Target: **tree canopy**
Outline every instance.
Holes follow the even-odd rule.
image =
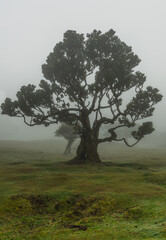
[[[132,146],[139,142],[144,136],[154,131],[153,125],[151,121],[142,121],[152,116],[155,108],[154,107],[162,98],[162,96],[157,88],[149,86],[145,88],[144,84],[146,80],[146,76],[139,71],[134,70],[140,62],[140,60],[137,55],[133,53],[132,48],[119,39],[114,30],[110,30],[105,33],[95,30],[91,33],[85,36],[69,29],[68,31],[64,33],[63,41],[57,43],[53,50],[47,58],[46,63],[42,65],[42,71],[44,78],[40,83],[38,88],[31,84],[22,87],[16,94],[17,98],[13,102],[10,98],[6,98],[5,102],[1,105],[2,113],[10,116],[21,117],[27,125],[32,126],[42,124],[46,126],[62,122],[73,126],[77,125],[81,126],[80,131],[81,140],[77,150],[77,155],[72,161],[80,163],[88,161],[100,162],[100,158],[97,151],[98,144],[104,142],[121,141],[129,146]],[[135,141],[132,145],[129,144],[125,138],[118,137],[117,129],[124,127],[130,128],[134,127],[137,121],[141,121],[141,124],[137,130],[132,131],[131,135]],[[108,130],[109,136],[102,138],[99,137],[100,128],[106,124],[112,124],[112,127]]]

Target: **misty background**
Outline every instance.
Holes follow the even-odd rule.
[[[0,104],[8,97],[15,100],[16,93],[22,85],[32,84],[37,85],[43,77],[41,70],[41,65],[45,63],[47,57],[57,43],[63,39],[63,33],[68,30],[75,30],[80,33],[89,33],[96,29],[105,32],[111,29],[115,30],[118,37],[128,45],[132,47],[134,53],[142,60],[137,69],[142,72],[147,76],[146,86],[151,85],[158,88],[163,95],[163,99],[161,103],[157,104],[155,112],[152,120],[156,129],[155,133],[145,139],[144,143],[155,145],[156,143],[163,146],[166,145],[166,83],[166,18],[166,1],[164,0],[103,0],[104,1],[96,0],[69,0],[30,0],[26,1],[20,0],[1,0],[0,5]],[[44,126],[29,127],[25,125],[21,119],[8,117],[0,114],[0,140],[31,140],[54,139],[54,133],[58,126],[42,127]]]

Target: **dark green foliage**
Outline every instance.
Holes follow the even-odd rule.
[[[69,29],[64,35],[63,41],[56,44],[53,50],[47,58],[46,63],[42,65],[42,71],[45,79],[41,81],[38,89],[33,85],[23,86],[17,94],[17,100],[12,102],[8,97],[1,106],[2,113],[11,116],[23,117],[25,123],[31,126],[42,124],[46,126],[60,122],[81,127],[80,135],[81,139],[80,144],[77,150],[77,157],[73,159],[73,163],[95,162],[100,162],[100,158],[97,151],[98,144],[103,142],[122,141],[128,146],[132,146],[139,142],[145,135],[152,133],[154,129],[152,122],[147,121],[143,122],[139,129],[131,134],[134,138],[135,142],[131,144],[128,143],[126,137],[120,137],[117,130],[123,127],[131,128],[136,126],[136,122],[152,116],[154,111],[154,106],[161,101],[162,96],[157,89],[149,86],[144,90],[144,85],[146,78],[144,74],[134,69],[141,62],[137,55],[133,53],[132,48],[128,46],[115,35],[115,31],[111,30],[103,34],[99,31],[95,30],[91,33],[85,36]],[[102,138],[99,137],[101,127],[107,124],[113,125],[108,132],[109,136]],[[132,96],[126,104],[124,100],[125,96]]]
[[[139,139],[144,137],[146,135],[151,134],[154,130],[152,122],[147,122],[143,123],[143,125],[139,127],[137,131],[134,131],[131,133],[133,137],[137,140],[139,140]]]

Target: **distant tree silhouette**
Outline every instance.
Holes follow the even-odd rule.
[[[67,145],[64,152],[65,155],[71,154],[71,147],[73,143],[78,137],[78,133],[76,133],[76,131],[73,127],[63,123],[64,124],[61,124],[59,128],[56,130],[55,135],[57,136],[64,137],[67,141]]]

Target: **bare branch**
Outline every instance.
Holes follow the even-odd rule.
[[[136,145],[141,139],[137,140],[135,143],[131,144],[128,143],[125,138],[121,138],[123,139],[117,139],[114,141],[123,141],[128,147],[132,147]]]

